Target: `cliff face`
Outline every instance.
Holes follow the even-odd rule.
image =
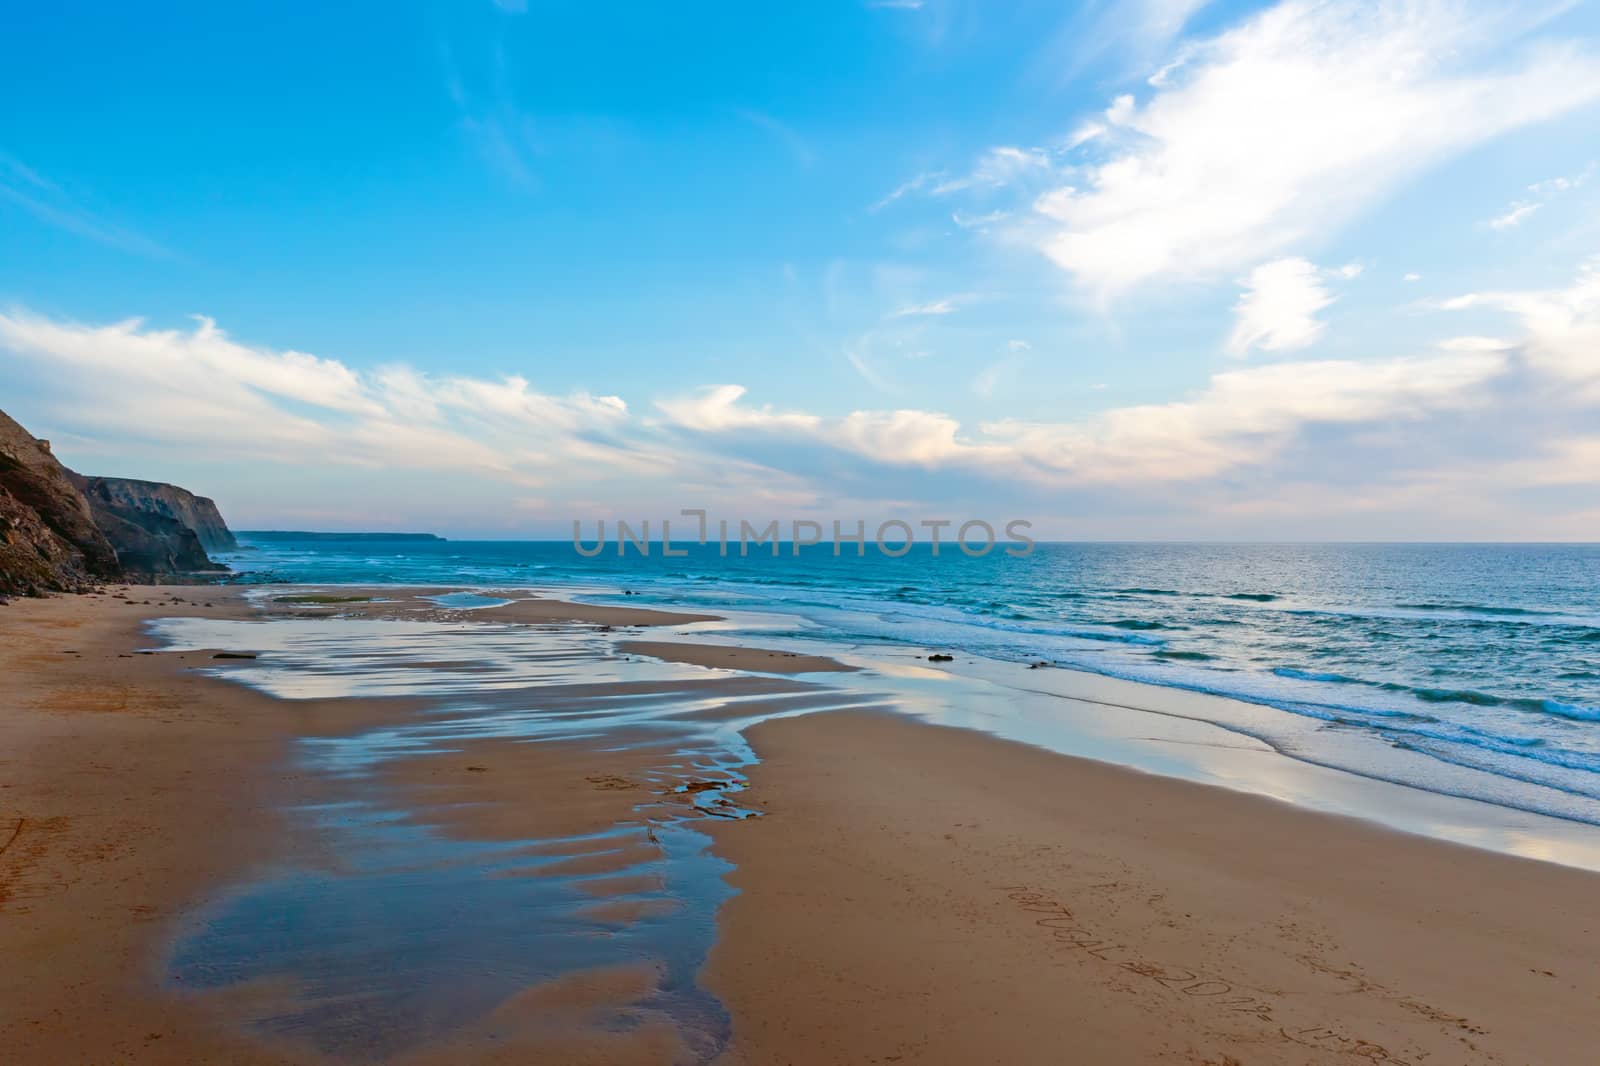
[[[65,468],[51,453],[48,443],[36,439],[12,419],[0,411],[0,597],[87,589],[99,581],[133,577],[148,579],[197,571],[227,570],[207,557],[206,546],[221,550],[238,547],[212,501],[171,485],[117,478],[85,478]]]
[[[86,493],[92,506],[109,506],[121,512],[129,511],[169,518],[193,531],[205,551],[230,551],[239,549],[237,542],[210,498],[197,496],[185,489],[170,484],[123,478],[91,477],[87,479]]]
[[[143,509],[135,502],[114,502],[95,494],[92,487],[95,479],[80,479],[96,523],[114,548],[123,573],[129,576],[155,576],[196,571],[225,570],[209,558],[196,532],[178,520],[160,511]]]
[[[95,521],[90,505],[75,485],[73,475],[56,459],[45,442],[37,440],[11,418],[0,411],[0,595],[36,595],[48,590],[78,590],[93,584],[94,580],[113,578],[121,572],[115,551]]]
[[[51,590],[73,591],[85,588],[92,584],[82,552],[42,521],[36,511],[22,503],[5,488],[0,487],[0,601],[9,596],[38,595]]]

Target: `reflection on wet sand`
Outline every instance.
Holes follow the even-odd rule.
[[[258,654],[214,671],[289,701],[337,698],[368,704],[397,698],[395,719],[345,735],[306,737],[297,744],[297,770],[314,781],[295,814],[307,857],[234,888],[194,921],[169,961],[172,980],[191,994],[207,994],[259,1032],[342,1058],[383,1058],[515,1034],[531,1050],[605,1043],[608,1056],[708,1062],[728,1041],[727,1015],[695,979],[713,938],[715,911],[730,892],[697,820],[748,815],[734,800],[751,755],[738,730],[753,720],[843,706],[871,707],[871,698],[792,677],[756,676],[615,654],[595,625],[478,623],[447,618],[343,617],[320,614],[250,620],[168,619],[153,626],[166,649],[236,648]]]

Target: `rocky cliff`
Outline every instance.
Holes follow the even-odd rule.
[[[50,590],[78,590],[121,573],[115,550],[97,524],[88,502],[76,485],[73,476],[51,453],[47,442],[37,440],[4,412],[0,412],[0,595],[37,595]]]
[[[104,496],[95,491],[95,478],[79,478],[78,482],[88,502],[96,524],[116,550],[118,562],[124,574],[137,577],[226,569],[210,560],[196,531],[161,509],[148,508],[143,497]],[[142,483],[157,488],[174,489],[157,483]]]
[[[220,514],[214,501],[170,484],[124,478],[88,477],[85,492],[92,506],[102,506],[168,518],[194,531],[205,551],[233,551],[240,547]]]
[[[100,581],[128,578],[156,579],[198,571],[225,570],[206,554],[207,539],[218,550],[237,546],[212,502],[171,485],[114,478],[85,478],[64,467],[51,452],[48,442],[37,439],[0,411],[0,598],[12,595],[40,595],[50,591],[82,591]]]

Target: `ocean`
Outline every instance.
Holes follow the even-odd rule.
[[[759,639],[828,647],[895,646],[1015,664],[1042,664],[1225,697],[1281,712],[1252,725],[1224,722],[1304,761],[1540,813],[1600,824],[1600,545],[1257,544],[1045,543],[1023,557],[996,551],[977,559],[946,547],[936,558],[926,543],[897,558],[810,546],[797,559],[784,544],[778,557],[753,546],[749,555],[690,545],[684,558],[615,550],[585,559],[570,542],[440,541],[240,535],[244,550],[222,556],[241,583],[388,584],[541,589],[598,602],[690,607],[763,619]],[[1383,760],[1369,758],[1373,743],[1386,749]]]

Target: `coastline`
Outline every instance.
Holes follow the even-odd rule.
[[[470,858],[484,879],[529,885],[563,937],[589,929],[621,949],[494,991],[380,1058],[411,1062],[483,1059],[505,1047],[575,1062],[839,1062],[905,1056],[904,1061],[1057,1061],[1063,1040],[1099,1061],[1315,1061],[1382,1060],[1553,1061],[1591,1033],[1597,932],[1580,905],[1600,884],[1590,873],[1439,842],[1229,789],[1070,756],[923,721],[915,687],[871,695],[895,677],[933,686],[960,703],[967,681],[917,663],[870,665],[842,649],[839,664],[786,649],[719,645],[716,617],[538,599],[450,608],[430,599],[453,589],[370,589],[381,601],[274,605],[299,589],[150,588],[115,594],[14,604],[0,614],[4,664],[21,682],[0,726],[8,752],[0,817],[23,827],[0,861],[5,956],[23,960],[5,993],[0,1042],[38,1060],[116,1056],[141,1061],[336,1061],[362,1045],[310,1047],[296,1031],[263,1036],[262,1019],[317,1003],[308,992],[253,978],[195,997],[165,978],[175,940],[230,921],[228,909],[290,867],[335,881],[350,874],[339,850],[402,827],[441,848],[441,867]],[[436,644],[474,620],[498,622],[519,662],[501,662],[506,646],[471,646],[461,659],[378,663],[348,643],[363,621],[422,627]],[[372,793],[392,826],[342,838],[306,822],[304,811],[347,807]],[[554,732],[483,731],[555,678]],[[212,660],[217,649],[248,656],[267,616],[312,634],[311,651],[279,648],[259,660]],[[229,633],[227,645],[184,644],[147,656],[143,625],[182,614],[194,635]],[[378,761],[357,784],[306,764],[304,746]],[[662,937],[675,921],[704,924],[709,963],[694,948],[667,965],[650,954],[686,950]],[[1188,721],[1167,740],[1228,761],[1242,757]],[[1034,922],[1050,906],[1082,928],[1067,946]],[[1227,984],[1228,1018],[1194,1013],[1216,984]],[[722,1007],[681,999],[684,977],[713,991]],[[372,738],[409,734],[425,742],[372,755]],[[266,693],[308,670],[322,688]],[[92,919],[98,936],[65,953],[59,946]],[[640,703],[675,707],[665,718],[630,718]],[[1259,766],[1294,762],[1266,748],[1248,755]],[[1061,1038],[1008,1045],[1009,1031]],[[255,686],[206,675],[250,670]],[[1179,964],[1197,976],[1172,986]]]

